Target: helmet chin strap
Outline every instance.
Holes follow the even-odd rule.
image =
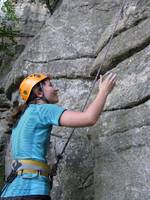
[[[37,100],[42,100],[46,102],[46,103],[50,103],[49,102],[45,96],[41,97],[34,98]]]

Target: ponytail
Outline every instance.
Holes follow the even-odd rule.
[[[13,109],[12,107],[10,116],[8,120],[9,121],[8,126],[8,131],[7,129],[6,133],[10,133],[11,129],[15,127],[17,124],[21,116],[25,111],[28,106],[28,104],[26,103],[19,105],[19,102],[17,101],[16,100],[13,104]]]

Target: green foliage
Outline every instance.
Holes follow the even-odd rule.
[[[14,47],[16,44],[15,38],[14,37],[18,31],[13,30],[13,28],[5,26],[6,25],[4,25],[0,27],[0,36],[1,40],[0,45],[0,52],[4,52],[9,55],[13,56],[14,54]]]
[[[15,36],[18,32],[14,28],[16,22],[18,22],[18,20],[15,13],[15,9],[12,0],[7,0],[3,5],[1,10],[4,14],[5,15],[1,18],[0,29],[0,52],[3,52],[9,55],[13,56],[14,54],[14,45],[16,45]]]
[[[2,6],[2,10],[6,15],[6,20],[17,21],[17,17],[16,17],[14,5],[13,6],[12,0],[7,0],[4,4],[3,8]]]
[[[16,17],[14,4],[14,0],[6,0],[3,4],[1,10],[3,14],[3,16],[0,16],[0,53],[5,53],[5,54],[13,56],[15,52],[14,49],[16,44],[15,37],[19,32],[20,31],[15,30],[16,24],[17,23],[19,22],[18,18]],[[60,0],[38,0],[41,2],[46,5],[49,10],[52,15],[54,11],[56,6],[59,1]],[[33,2],[37,2],[34,0],[30,1]]]

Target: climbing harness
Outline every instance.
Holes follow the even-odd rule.
[[[12,163],[11,167],[12,169],[6,180],[3,185],[3,186],[0,192],[0,197],[2,195],[3,191],[7,188],[10,183],[12,183],[12,181],[16,178],[17,174],[17,169],[21,166],[19,162],[15,163],[16,164]]]
[[[53,177],[56,173],[54,169],[53,165],[49,165],[43,162],[42,162],[35,160],[13,160],[11,166],[12,170],[8,176],[0,193],[0,196],[7,187],[16,177],[18,175],[22,176],[24,174],[37,174],[37,176],[44,176],[49,178],[49,183],[51,188],[52,186],[52,181],[51,177]]]
[[[18,160],[19,163],[21,163],[21,165],[17,171],[17,174],[20,175],[26,174],[30,174],[30,173],[44,176],[49,177],[49,175],[51,170],[51,166],[50,166],[45,163],[39,161],[33,160]]]

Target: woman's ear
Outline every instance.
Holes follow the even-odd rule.
[[[37,97],[43,97],[43,92],[38,90],[39,89],[35,89],[34,92]]]

